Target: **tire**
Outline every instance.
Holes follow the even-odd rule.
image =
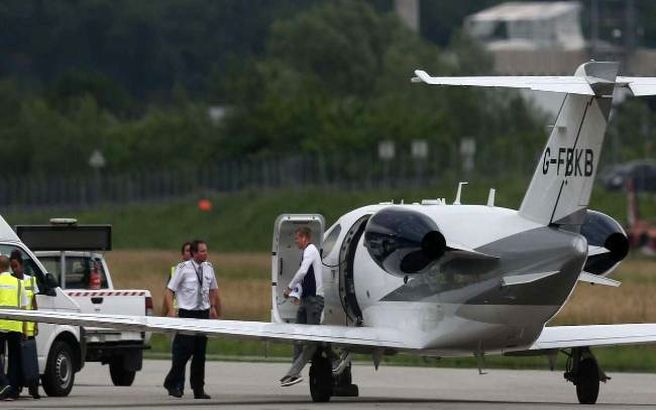
[[[596,360],[588,358],[580,362],[578,370],[576,387],[577,397],[580,404],[595,404],[597,400],[599,392],[599,386],[600,382],[599,377],[599,372]]]
[[[136,371],[131,371],[124,368],[123,363],[123,358],[118,358],[120,359],[110,361],[109,365],[109,369],[112,382],[116,386],[131,386],[135,380]]]
[[[310,383],[310,391],[313,402],[328,402],[332,394],[332,386],[333,382],[332,377],[332,370],[330,360],[318,354],[313,358],[309,373]]]
[[[49,353],[44,374],[41,378],[43,388],[48,396],[57,397],[64,397],[69,395],[74,384],[75,378],[75,365],[73,353],[73,348],[64,341],[60,340],[54,342]]]

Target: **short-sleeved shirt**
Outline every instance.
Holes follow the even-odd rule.
[[[179,309],[190,310],[206,310],[210,308],[209,291],[213,289],[219,289],[213,267],[209,262],[202,262],[199,266],[194,260],[190,260],[177,265],[176,270],[168,284],[167,288],[176,293],[175,294]],[[199,280],[199,275],[202,276],[202,286]]]

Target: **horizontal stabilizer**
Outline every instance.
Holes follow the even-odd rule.
[[[524,89],[528,89],[536,91],[544,91],[585,95],[595,95],[594,91],[585,77],[577,76],[483,76],[461,77],[433,77],[422,70],[415,70],[415,77],[410,81],[417,82],[421,82],[432,85],[457,86],[494,87]]]
[[[598,275],[583,271],[579,276],[578,281],[583,282],[591,283],[592,284],[596,284],[613,287],[619,287],[621,284],[621,282],[616,280],[610,279],[603,276]]]
[[[584,347],[656,343],[656,323],[650,323],[648,324],[628,324],[606,325],[568,326],[545,327],[539,337],[534,343],[529,350],[541,350],[562,349],[576,347]]]
[[[645,96],[656,95],[656,77],[629,77],[617,76],[616,81],[617,85],[627,87],[630,89],[634,96]]]
[[[31,310],[32,311],[4,309],[0,309],[0,319],[27,320],[46,323],[110,328],[119,330],[146,331],[158,333],[179,333],[191,335],[205,335],[211,337],[226,337],[281,341],[306,341],[332,343],[336,345],[399,349],[415,349],[420,347],[409,341],[400,331],[389,328],[357,327],[321,325],[286,324],[266,322],[226,320],[213,320],[144,316],[85,314],[80,313]]]

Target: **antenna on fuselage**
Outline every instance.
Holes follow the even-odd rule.
[[[495,192],[496,192],[494,188],[490,188],[490,189],[487,202],[487,206],[490,207],[494,207],[495,199]]]
[[[457,192],[456,197],[453,203],[453,205],[461,205],[461,198],[462,188],[463,186],[468,184],[468,182],[459,182]]]

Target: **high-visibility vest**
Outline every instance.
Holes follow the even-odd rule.
[[[8,272],[4,272],[0,274],[0,308],[18,309],[22,308],[24,298],[22,282],[13,276]],[[0,331],[7,332],[23,332],[23,324],[21,321],[7,320],[0,320]]]
[[[32,303],[35,292],[35,280],[34,276],[29,276],[29,280],[26,275],[22,281],[26,299],[27,299],[27,304],[25,307],[26,310],[33,310],[33,305]],[[36,335],[34,322],[26,322],[26,335],[29,337]]]

